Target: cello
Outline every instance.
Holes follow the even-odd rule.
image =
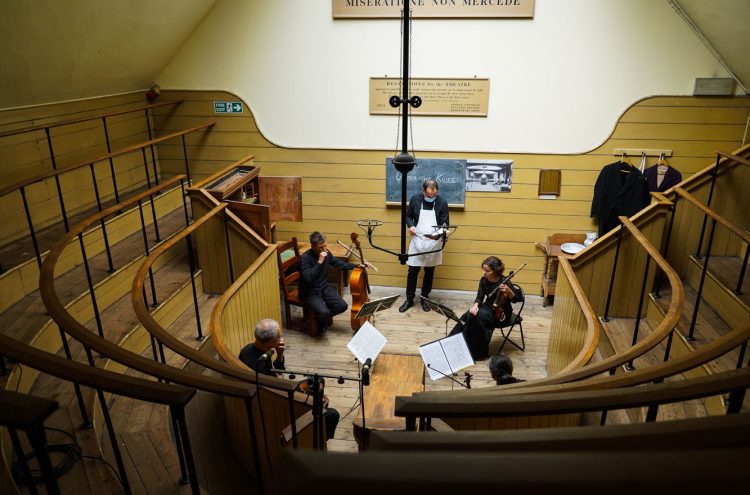
[[[349,281],[350,290],[352,298],[351,313],[351,329],[357,332],[368,318],[357,318],[356,316],[364,304],[369,301],[369,293],[371,292],[368,280],[366,269],[358,267],[352,270]],[[351,233],[351,239],[359,253],[358,255],[364,264],[364,259],[360,242],[357,233]]]

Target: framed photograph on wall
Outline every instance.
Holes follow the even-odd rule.
[[[512,174],[513,160],[480,160],[468,159],[466,166],[466,192],[473,192],[480,191],[487,192],[510,192],[512,185]]]

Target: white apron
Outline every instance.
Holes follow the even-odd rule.
[[[435,209],[427,210],[423,207],[420,212],[419,219],[416,228],[417,235],[412,237],[409,248],[408,254],[428,252],[439,248],[442,241],[440,239],[434,240],[423,237],[426,233],[432,235],[438,233],[434,227],[436,223]],[[415,256],[410,256],[407,260],[408,266],[416,266],[433,267],[442,264],[442,251],[437,251],[439,252]]]

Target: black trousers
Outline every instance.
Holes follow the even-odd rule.
[[[348,308],[348,304],[339,296],[337,291],[330,286],[326,285],[323,289],[320,295],[312,294],[308,294],[300,297],[302,301],[312,309],[316,313],[318,322],[318,330],[323,331],[328,325],[330,319],[334,316],[345,312]]]
[[[340,418],[340,414],[337,410],[332,408],[328,408],[324,414],[324,419],[326,434],[326,439],[329,440],[333,438]]]
[[[416,294],[416,288],[418,276],[421,268],[420,266],[409,266],[408,271],[407,279],[406,296],[408,300],[413,301]],[[421,296],[428,298],[432,288],[435,268],[434,266],[432,267],[425,267],[425,271],[421,289]]]

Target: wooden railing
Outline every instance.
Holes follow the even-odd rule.
[[[138,151],[142,152],[147,183],[147,187],[151,188],[151,183],[145,149],[174,138],[181,137],[184,145],[185,135],[200,130],[207,129],[216,124],[211,121],[204,124],[156,138],[96,157],[62,168],[57,169],[28,178],[0,189],[0,197],[16,191],[20,191],[24,211],[37,262],[41,266],[41,254],[31,213],[26,193],[26,188],[31,185],[52,178],[56,179],[57,193],[61,214],[66,231],[69,230],[68,213],[66,209],[62,190],[59,179],[61,175],[69,173],[88,167],[90,172],[97,206],[100,212],[102,208],[102,204],[94,164],[101,161],[109,160],[115,201],[120,202],[113,162],[113,158]],[[183,145],[187,180],[190,182],[189,164],[186,149]],[[159,184],[155,161],[152,161],[155,184]]]
[[[52,247],[41,268],[39,287],[41,297],[50,316],[60,328],[62,342],[66,357],[70,360],[71,356],[66,336],[68,334],[83,345],[90,366],[94,368],[93,350],[106,357],[127,367],[164,381],[182,385],[237,399],[246,403],[249,421],[253,422],[252,400],[255,396],[256,387],[251,384],[232,381],[186,370],[174,368],[130,352],[106,340],[102,327],[99,327],[100,335],[94,334],[67,312],[55,289],[54,280],[55,266],[61,254],[71,240],[78,236],[82,249],[82,257],[88,273],[88,264],[86,254],[81,241],[83,231],[91,225],[122,209],[137,203],[164,188],[184,179],[184,176],[177,176],[91,216],[73,227]],[[76,381],[74,382],[79,407],[84,418],[87,422],[88,414]],[[92,285],[88,276],[95,315],[97,307]],[[256,452],[260,451],[257,439],[250,447]],[[106,409],[106,402],[99,401],[102,410]],[[197,478],[193,478],[194,490],[197,489]],[[188,442],[187,438],[179,437],[178,441]],[[183,478],[188,479],[187,474],[183,472]]]
[[[0,333],[0,347],[4,355],[24,365],[72,383],[77,387],[83,385],[96,390],[99,405],[102,412],[118,469],[120,479],[126,494],[131,492],[127,474],[105,396],[104,391],[130,398],[168,406],[175,424],[176,431],[178,455],[184,459],[186,470],[183,477],[192,481],[192,493],[199,494],[198,481],[189,441],[185,412],[185,407],[195,394],[195,390],[183,386],[151,381],[131,376],[111,372],[59,357],[23,344]],[[87,347],[87,353],[91,361],[91,352]]]
[[[647,384],[635,389],[627,387],[614,389],[555,392],[540,394],[516,394],[511,396],[481,395],[465,396],[462,401],[446,401],[422,400],[418,397],[408,398],[396,397],[395,415],[405,418],[407,430],[416,430],[417,419],[422,418],[421,429],[427,429],[430,418],[473,418],[478,416],[496,418],[564,415],[594,411],[606,411],[648,406],[649,410],[645,421],[655,421],[658,405],[703,398],[725,393],[730,393],[727,412],[736,413],[740,411],[745,392],[750,385],[750,368],[746,367],[713,375],[667,383]]]
[[[78,117],[59,121],[47,124],[43,124],[0,132],[0,138],[23,134],[41,130],[46,130],[62,126],[85,122],[94,120],[105,119],[109,117],[117,116],[140,111],[147,111],[153,109],[180,104],[184,100],[172,100],[146,105],[142,105],[132,108],[125,109],[88,116]]]

